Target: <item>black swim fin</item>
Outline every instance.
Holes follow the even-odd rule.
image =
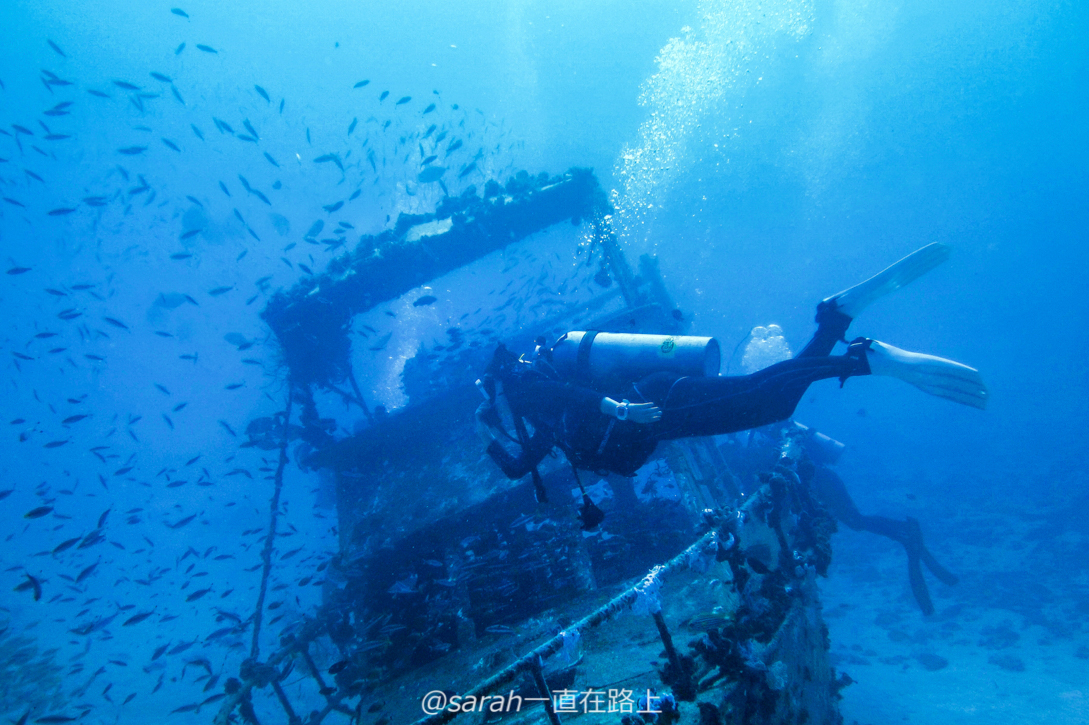
[[[540,475],[536,467],[531,470],[534,489],[534,494],[536,502],[540,504],[548,503],[548,499],[547,492],[544,486],[542,477]]]
[[[925,616],[931,616],[934,612],[934,607],[929,594],[928,588],[922,574],[920,563],[921,556],[925,549],[918,520],[908,516],[906,523],[906,535],[903,542],[908,558],[908,569],[910,585],[915,598]]]
[[[909,529],[909,537],[913,538],[918,541],[919,553],[920,559],[937,579],[948,586],[952,586],[959,583],[959,577],[946,569],[937,562],[932,555],[926,548],[922,540],[921,529],[918,520],[908,516],[907,521]]]
[[[583,504],[578,514],[579,518],[582,522],[582,529],[585,531],[590,531],[596,528],[605,518],[605,513],[598,507],[593,502],[588,495],[583,493]]]
[[[918,520],[912,517],[907,517],[906,522],[907,529],[904,544],[908,558],[909,581],[914,595],[924,615],[931,616],[934,612],[934,607],[929,594],[928,588],[922,574],[920,562],[925,563],[927,567],[939,580],[948,585],[954,585],[959,582],[959,578],[940,565],[926,548],[922,537],[921,528]]]
[[[928,588],[922,574],[918,552],[908,548],[908,568],[910,585],[914,596],[924,615],[929,616],[934,614],[934,607],[929,594]]]

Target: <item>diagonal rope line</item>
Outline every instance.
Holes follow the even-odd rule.
[[[263,611],[271,568],[271,557],[276,534],[280,499],[283,481],[283,473],[288,459],[287,452],[293,396],[292,388],[289,383],[289,392],[283,425],[284,429],[279,449],[279,460],[274,482],[274,491],[270,505],[270,520],[269,529],[261,555],[263,565],[262,576],[254,617],[254,625],[250,657],[256,661],[259,653],[259,638],[261,630]]]

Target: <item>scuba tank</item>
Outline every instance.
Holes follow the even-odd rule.
[[[551,349],[551,364],[562,377],[587,385],[636,381],[655,372],[669,372],[680,376],[701,377],[718,375],[720,365],[720,346],[714,338],[704,337],[586,331],[575,331],[564,334]]]

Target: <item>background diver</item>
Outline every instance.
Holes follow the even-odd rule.
[[[560,373],[553,355],[566,336],[548,349],[541,339],[533,358],[519,357],[500,344],[479,384],[487,400],[477,409],[478,430],[488,454],[511,480],[532,473],[539,501],[546,496],[536,467],[556,446],[563,451],[577,476],[577,468],[631,476],[651,458],[660,441],[687,437],[720,435],[758,428],[788,419],[812,382],[837,377],[843,384],[848,378],[870,374],[900,378],[927,393],[982,410],[989,396],[978,370],[947,359],[907,351],[861,336],[847,344],[846,332],[853,319],[877,299],[913,281],[948,258],[951,248],[936,242],[914,252],[868,280],[824,300],[817,305],[815,335],[797,355],[746,376],[679,374],[668,369],[647,369],[644,374],[605,391]],[[917,522],[861,516],[833,472],[825,470],[815,483],[829,490],[819,497],[831,504],[836,516],[851,528],[873,531],[902,542],[908,550],[912,588],[924,611],[933,611],[917,564],[921,559],[941,580],[952,584],[957,578],[939,566],[923,547]],[[605,516],[583,492],[583,528],[594,528]],[[844,355],[830,354],[839,341],[849,345]],[[517,453],[509,453],[500,438],[516,443]],[[503,421],[511,423],[515,434],[509,433]]]
[[[761,471],[766,471],[779,458],[782,436],[785,431],[797,432],[798,428],[804,433],[799,438],[808,454],[799,461],[797,471],[799,478],[816,500],[839,522],[856,531],[865,531],[883,536],[903,545],[907,556],[908,579],[913,596],[924,615],[934,614],[934,608],[923,572],[923,564],[941,583],[951,586],[959,582],[958,577],[940,565],[925,546],[919,521],[912,517],[900,519],[877,515],[861,514],[843,480],[833,468],[843,451],[844,445],[794,421],[751,431],[746,445],[721,448],[734,472],[744,478],[751,478]]]
[[[932,574],[944,584],[952,586],[959,581],[958,577],[939,564],[925,546],[918,520],[912,517],[900,520],[882,516],[864,515],[859,511],[838,474],[826,466],[817,465],[808,484],[814,495],[834,517],[855,531],[866,531],[884,536],[903,545],[907,554],[909,582],[914,598],[925,615],[934,614],[934,608],[922,571],[921,564],[925,564]]]

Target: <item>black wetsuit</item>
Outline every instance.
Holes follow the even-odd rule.
[[[534,366],[525,365],[502,380],[515,421],[528,421],[533,431],[523,427],[519,433],[521,452],[513,456],[495,441],[486,450],[509,478],[518,479],[532,471],[555,446],[560,446],[574,467],[631,476],[651,457],[659,441],[686,437],[718,435],[760,427],[789,418],[810,384],[819,380],[869,374],[865,356],[859,349],[842,356],[829,355],[835,344],[843,338],[851,319],[833,310],[818,309],[818,331],[798,356],[746,376],[681,377],[667,372],[654,373],[609,396],[627,399],[634,403],[654,402],[661,410],[661,420],[647,425],[618,420],[599,411],[603,393],[552,378]]]
[[[924,614],[931,615],[935,611],[920,564],[924,564],[943,583],[950,586],[958,583],[959,578],[939,564],[924,544],[919,521],[911,516],[901,520],[875,515],[862,515],[850,496],[842,479],[828,467],[818,465],[809,481],[811,489],[815,495],[834,517],[855,531],[867,531],[884,536],[903,545],[906,549],[910,585],[914,596]]]

